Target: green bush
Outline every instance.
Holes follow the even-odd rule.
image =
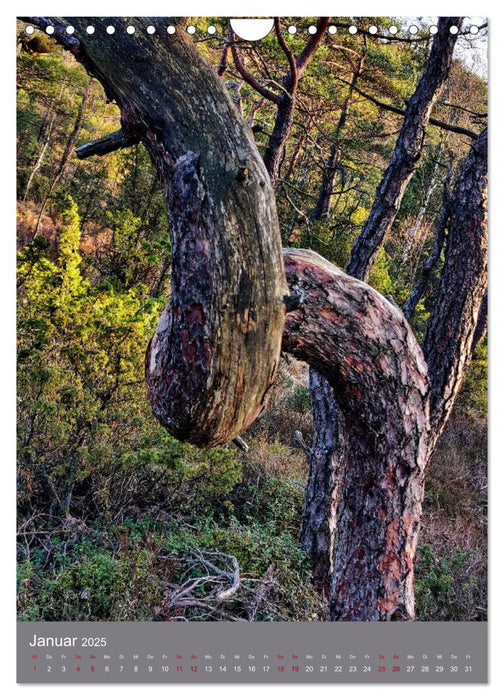
[[[475,574],[471,559],[474,553],[470,551],[464,552],[457,548],[447,556],[437,556],[429,544],[418,548],[415,576],[415,589],[418,620],[437,620],[456,621],[486,619],[486,601],[481,599],[480,582]]]

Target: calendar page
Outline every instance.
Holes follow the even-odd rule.
[[[17,398],[18,402],[17,533],[17,657],[19,683],[486,683],[487,674],[487,20],[481,17],[71,17],[20,17],[17,21]]]

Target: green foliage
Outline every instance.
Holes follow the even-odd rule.
[[[303,413],[310,410],[311,405],[309,389],[303,385],[297,385],[292,393],[288,397],[286,403],[287,408],[298,413]]]
[[[185,554],[198,550],[211,551],[221,551],[236,558],[240,567],[241,575],[248,579],[260,580],[271,566],[275,569],[276,593],[273,598],[273,609],[267,606],[257,620],[309,619],[320,612],[320,599],[313,589],[310,582],[310,565],[303,552],[298,547],[295,535],[275,528],[272,524],[263,525],[252,520],[247,524],[243,524],[232,517],[226,527],[216,527],[213,522],[201,521],[196,535],[187,529],[169,533],[165,543],[166,550],[178,561]],[[184,572],[181,567],[175,571],[173,581],[180,583],[184,580]],[[237,602],[231,609],[240,614],[241,603]]]
[[[464,379],[463,385],[457,398],[457,407],[471,418],[475,419],[484,420],[487,414],[488,398],[488,345],[486,340],[479,344],[475,351],[468,371]]]
[[[485,619],[485,605],[478,604],[480,597],[479,584],[476,576],[471,574],[470,560],[473,553],[469,551],[463,552],[457,548],[449,556],[437,556],[429,544],[418,548],[415,581],[415,589],[418,620],[438,620],[455,621],[473,619]]]
[[[52,490],[58,483],[70,490],[72,484],[89,476],[112,443],[114,429],[136,424],[135,407],[146,414],[140,375],[146,345],[155,325],[159,311],[158,301],[146,297],[145,288],[139,285],[124,292],[117,292],[110,286],[92,286],[80,271],[81,257],[77,251],[80,239],[79,218],[75,203],[70,200],[65,213],[57,250],[51,257],[38,240],[20,252],[18,275],[20,286],[18,313],[18,372],[20,463],[21,473],[35,471],[37,479],[27,478],[21,496],[23,500],[35,496],[53,500]]]
[[[384,295],[393,293],[393,285],[389,273],[389,265],[384,248],[381,248],[369,276],[369,284],[382,294]]]
[[[19,619],[67,621],[92,620],[127,620],[144,619],[161,595],[162,581],[151,573],[153,551],[144,545],[118,552],[108,551],[89,539],[84,539],[82,543],[70,549],[54,536],[46,542],[46,550],[52,550],[52,567],[44,566],[38,550],[33,551],[30,558],[18,565],[18,601],[20,609]]]

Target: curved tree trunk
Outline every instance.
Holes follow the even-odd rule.
[[[204,447],[229,442],[253,421],[264,406],[277,369],[284,316],[283,296],[286,292],[274,195],[262,160],[221,81],[200,55],[184,29],[169,37],[157,18],[136,18],[137,32],[126,34],[123,20],[106,18],[73,18],[31,18],[42,29],[50,22],[55,25],[55,35],[103,85],[109,99],[115,99],[121,110],[122,128],[127,140],[142,140],[156,166],[166,200],[172,247],[172,296],[149,346],[146,373],[149,395],[155,415],[174,436]],[[152,36],[146,32],[149,24],[160,28]],[[76,29],[72,37],[65,33],[69,23]],[[117,30],[108,36],[105,29],[111,23]],[[90,23],[96,28],[93,36],[85,31]],[[168,22],[177,25],[181,19],[170,18]]]
[[[284,349],[311,365],[327,379],[337,397],[339,458],[335,475],[338,493],[329,506],[337,509],[335,546],[330,601],[330,618],[342,620],[376,620],[411,619],[414,615],[413,566],[423,495],[423,475],[428,454],[429,412],[427,369],[421,349],[401,312],[368,285],[350,277],[311,251],[285,250],[284,263],[291,292],[299,298],[299,308],[287,314],[283,345]]]
[[[327,436],[327,451],[313,453],[304,516],[304,544],[314,559],[315,573],[332,571],[330,602],[330,619],[410,619],[414,617],[413,574],[412,567],[423,492],[423,471],[449,416],[468,367],[476,339],[483,334],[487,277],[487,129],[476,140],[456,180],[450,200],[445,264],[424,340],[425,362],[401,312],[363,284],[361,305],[351,306],[352,284],[360,284],[334,268],[327,277],[327,268],[315,254],[284,252],[284,262],[291,291],[302,301],[301,310],[289,313],[284,331],[284,348],[311,364],[324,378],[311,378],[315,417],[322,428],[315,432],[314,447]],[[432,387],[429,400],[408,388],[410,375],[401,365],[412,353],[423,381]],[[378,332],[384,347],[390,344],[400,357],[383,361],[382,351],[371,343]],[[405,467],[400,448],[409,450],[412,461]],[[344,300],[331,289],[337,279],[338,291],[346,290]],[[353,408],[344,397],[348,394],[359,397]],[[347,344],[344,329],[352,329],[354,339]],[[323,417],[330,416],[334,427],[332,433]],[[324,498],[316,488],[319,483],[325,484]],[[401,329],[408,328],[403,340],[399,340]],[[389,374],[394,362],[399,362],[390,379]],[[322,551],[334,541],[334,550]],[[332,373],[340,371],[343,377],[336,379]],[[387,310],[398,324],[386,317]],[[366,325],[373,317],[373,330]],[[401,427],[401,415],[408,425]],[[349,367],[358,370],[350,375]],[[321,357],[315,357],[317,346]]]

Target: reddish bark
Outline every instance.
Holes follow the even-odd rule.
[[[369,286],[347,275],[311,251],[287,250],[284,254],[284,263],[291,292],[299,298],[299,308],[287,314],[282,348],[309,364],[328,380],[337,398],[337,460],[332,490],[327,496],[326,510],[336,510],[336,538],[327,523],[320,529],[322,547],[334,540],[330,604],[330,618],[344,620],[378,620],[409,619],[414,616],[413,563],[421,511],[424,470],[428,453],[429,415],[427,368],[421,350],[401,312]]]

